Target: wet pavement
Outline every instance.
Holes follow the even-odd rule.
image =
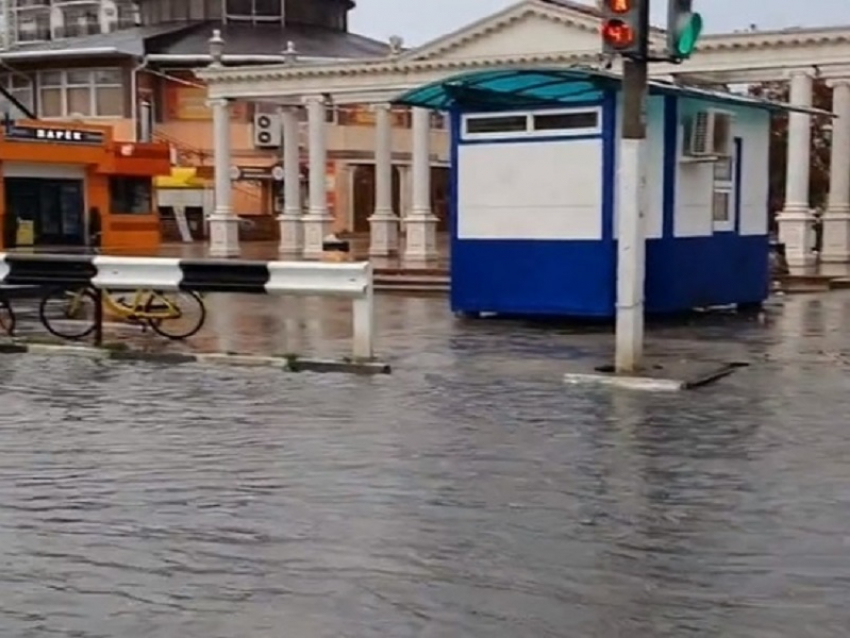
[[[391,377],[319,375],[192,365],[174,367],[21,355],[0,356],[0,635],[6,638],[326,638],[684,637],[765,638],[846,637],[850,628],[850,427],[850,293],[790,297],[764,321],[722,317],[653,329],[649,348],[656,353],[747,360],[755,364],[712,387],[693,393],[645,394],[561,384],[564,365],[606,355],[612,341],[606,333],[514,322],[462,322],[449,316],[442,298],[379,297],[379,352],[395,366]],[[208,327],[191,348],[342,355],[349,346],[350,318],[344,302],[213,296]],[[139,344],[159,342],[155,337],[114,329]]]

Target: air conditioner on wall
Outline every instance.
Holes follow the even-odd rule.
[[[733,117],[730,113],[714,110],[703,110],[697,112],[686,122],[684,151],[682,161],[687,162],[696,162],[715,161],[730,156],[732,152],[732,125]]]
[[[276,148],[280,146],[282,138],[281,131],[281,121],[279,115],[275,113],[261,113],[255,113],[253,125],[253,142],[255,148]]]

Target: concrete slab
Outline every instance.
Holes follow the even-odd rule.
[[[358,374],[359,375],[390,374],[392,370],[389,364],[379,361],[359,361],[348,358],[336,359],[326,359],[303,357],[294,354],[270,356],[233,353],[204,353],[149,351],[129,348],[120,343],[108,343],[101,347],[80,344],[54,343],[41,340],[7,339],[0,341],[0,354],[33,354],[71,356],[126,362],[146,362],[167,365],[180,365],[194,363],[217,364],[244,367],[271,367],[290,372],[328,372]]]
[[[750,365],[743,362],[701,362],[669,359],[662,362],[649,362],[643,371],[633,374],[617,374],[611,365],[598,366],[592,371],[569,371],[564,374],[563,381],[570,385],[595,385],[650,392],[665,392],[690,390],[710,385],[732,374],[741,368]]]

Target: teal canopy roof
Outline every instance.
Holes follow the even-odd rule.
[[[541,108],[561,106],[576,102],[599,101],[607,91],[620,89],[622,78],[614,73],[581,67],[561,68],[530,68],[496,69],[464,73],[408,91],[392,101],[396,104],[443,111],[455,108],[470,111],[501,110],[519,108]],[[794,111],[816,114],[833,115],[828,112],[775,102],[753,97],[656,81],[650,81],[649,86],[650,95],[679,95],[711,102],[744,106],[772,111]]]

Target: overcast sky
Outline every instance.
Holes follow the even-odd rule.
[[[358,7],[351,13],[351,31],[385,40],[392,35],[402,35],[406,45],[417,45],[452,31],[510,5],[515,4],[516,0],[357,0]],[[694,7],[704,15],[707,32],[721,32],[747,28],[752,23],[763,29],[772,29],[796,26],[817,26],[850,23],[850,1],[840,0],[694,0]],[[666,1],[654,0],[655,22],[661,26],[666,10]]]

